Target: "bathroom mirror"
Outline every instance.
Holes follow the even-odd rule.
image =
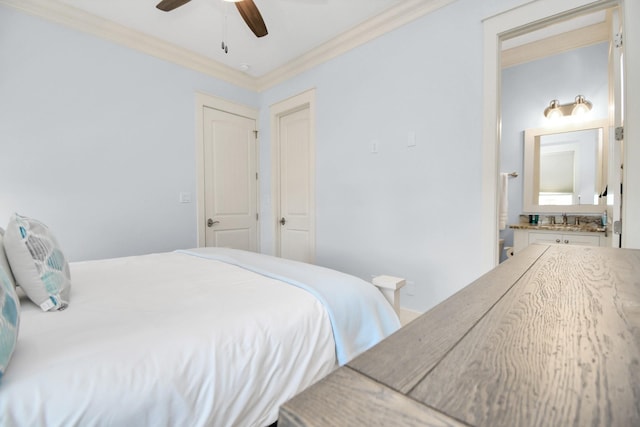
[[[606,203],[607,175],[608,129],[607,122],[603,120],[584,123],[572,123],[550,128],[525,130],[523,209],[525,213],[578,213],[601,212]]]

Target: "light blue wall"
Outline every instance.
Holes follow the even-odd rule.
[[[264,93],[262,104],[267,106],[310,88],[317,90],[317,249],[317,262],[367,279],[376,274],[397,275],[415,283],[415,296],[402,291],[402,305],[411,309],[426,310],[476,278],[482,270],[477,253],[492,249],[483,247],[480,237],[482,101],[482,42],[484,9],[480,1],[462,0],[435,12],[322,65]],[[263,172],[270,164],[268,114],[266,107],[262,112],[261,165]],[[262,238],[263,249],[273,248],[272,227],[264,226]],[[273,223],[270,205],[262,199],[266,225]],[[416,133],[417,147],[406,146],[409,131]],[[370,153],[371,140],[379,140],[379,154]],[[271,183],[262,180],[261,192],[268,195]]]
[[[258,108],[258,95],[175,65],[92,36],[0,6],[0,226],[4,226],[14,211],[39,218],[52,228],[72,261],[168,250],[196,246],[195,163],[195,91],[201,91]],[[179,192],[190,192],[195,203],[179,204]]]
[[[400,275],[415,283],[415,296],[403,292],[402,306],[424,311],[475,279],[482,270],[477,254],[494,248],[483,247],[480,229],[481,191],[483,18],[527,2],[523,0],[461,0],[317,67],[263,93],[253,93],[102,40],[0,6],[0,225],[16,210],[41,218],[53,228],[73,260],[153,252],[196,245],[195,204],[179,205],[178,192],[195,192],[194,93],[200,91],[260,109],[260,141],[262,246],[268,253],[273,247],[270,195],[270,151],[268,106],[313,87],[317,89],[317,262],[367,278],[374,274]],[[407,133],[416,133],[417,147],[407,147]],[[379,140],[379,154],[370,153],[370,140]]]
[[[501,156],[500,163],[502,172],[518,172],[520,177],[509,179],[509,207],[508,224],[519,223],[519,216],[523,210],[523,184],[524,130],[530,128],[541,128],[549,125],[548,120],[543,116],[543,111],[552,99],[558,99],[562,104],[572,102],[577,94],[581,94],[594,104],[588,118],[594,120],[608,118],[609,93],[608,76],[608,43],[600,43],[591,46],[552,56],[539,60],[507,68],[502,71],[502,99],[501,103],[502,123]],[[500,232],[500,236],[505,239],[505,246],[513,246],[513,230],[507,229]]]

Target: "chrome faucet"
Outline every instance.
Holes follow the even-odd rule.
[[[567,217],[566,213],[562,213],[562,223],[563,225],[567,225],[568,223]]]

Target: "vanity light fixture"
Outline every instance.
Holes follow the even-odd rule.
[[[549,106],[544,110],[544,114],[546,118],[552,119],[556,119],[561,117],[564,115],[560,108],[560,104],[558,100],[555,99],[551,101]]]
[[[552,119],[572,115],[580,115],[586,113],[592,109],[592,103],[588,101],[583,95],[576,95],[574,103],[560,104],[558,100],[552,100],[547,108],[545,108],[544,113],[545,117]]]
[[[592,107],[592,104],[585,99],[583,95],[577,95],[574,104],[571,115],[581,115],[586,113],[590,111]]]

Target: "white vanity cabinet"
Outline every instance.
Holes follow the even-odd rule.
[[[538,232],[528,232],[528,244],[538,243],[545,244],[565,244],[589,246],[600,246],[600,236],[591,234],[579,234],[574,232],[565,234]]]
[[[513,250],[515,254],[531,244],[560,244],[590,246],[609,246],[609,239],[604,232],[562,232],[554,230],[524,229],[514,229],[514,245]]]

